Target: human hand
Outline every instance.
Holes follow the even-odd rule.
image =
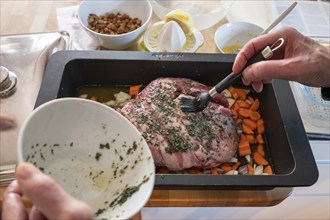
[[[275,53],[272,60],[262,61],[248,66],[243,72],[243,76],[242,80],[245,85],[251,84],[255,91],[261,92],[263,87],[263,83],[267,83],[274,79],[280,79],[299,82],[308,86],[325,87],[330,87],[330,70],[329,66],[330,60],[330,54],[329,49],[319,44],[314,40],[303,35],[293,28],[286,28],[282,28],[271,33],[254,38],[245,45],[236,57],[233,67],[233,73],[239,73],[243,69],[247,62],[254,54],[268,46],[272,45],[277,39],[282,38],[285,40],[284,45],[278,50]]]
[[[23,163],[18,166],[16,170],[16,180],[11,183],[7,188],[3,196],[2,219],[81,219],[93,219],[93,214],[91,208],[86,204],[72,197],[67,193],[51,178],[43,173],[31,164]],[[25,194],[31,201],[34,205],[32,208],[30,213],[27,212],[22,201],[22,195]]]
[[[8,130],[15,127],[16,125],[15,119],[11,116],[7,114],[4,114],[0,113],[0,131]]]

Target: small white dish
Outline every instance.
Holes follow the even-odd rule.
[[[151,26],[145,33],[143,39],[144,44],[147,49],[151,52],[163,52],[160,48],[157,42],[158,36],[163,27],[166,23],[165,21],[159,21]],[[204,38],[201,32],[194,28],[193,31],[192,35],[188,36],[186,34],[186,43],[183,48],[184,49],[180,52],[195,52],[204,42]]]
[[[108,49],[113,50],[123,50],[128,48],[136,43],[147,29],[152,17],[152,7],[149,1],[140,1],[122,0],[118,1],[108,0],[97,1],[89,0],[85,0],[81,2],[78,8],[78,18],[79,22],[88,35],[93,39],[101,46]],[[128,15],[132,18],[137,18],[141,19],[142,23],[141,27],[130,32],[122,34],[111,35],[109,34],[103,34],[93,31],[88,28],[88,20],[89,14],[95,14],[99,16],[110,12],[115,13],[124,13]]]
[[[24,123],[20,131],[18,139],[18,162],[31,162],[52,177],[68,192],[76,198],[85,202],[92,207],[97,219],[128,219],[138,212],[147,202],[153,190],[155,175],[155,165],[149,147],[137,129],[124,117],[113,109],[97,102],[78,98],[62,98],[45,103],[34,110]],[[132,194],[124,199],[125,193]]]
[[[214,37],[215,43],[217,47],[221,53],[237,53],[248,41],[257,36],[261,34],[263,30],[262,28],[254,24],[246,22],[234,22],[230,23],[227,23],[219,27],[215,33]]]

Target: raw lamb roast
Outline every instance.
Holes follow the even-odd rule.
[[[196,167],[212,167],[217,166],[221,163],[226,162],[232,158],[236,152],[238,143],[238,134],[229,108],[227,99],[221,94],[204,110],[198,113],[186,113],[181,111],[179,103],[182,97],[195,97],[200,93],[209,90],[209,87],[192,80],[183,78],[158,78],[150,83],[136,98],[125,105],[120,111],[124,116],[134,124],[146,140],[152,153],[156,166],[165,166],[172,171],[177,171],[195,166]]]

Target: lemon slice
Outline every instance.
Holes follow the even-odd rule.
[[[185,11],[180,9],[177,9],[170,12],[164,16],[164,21],[166,22],[173,21],[177,22],[182,29],[186,35],[191,35],[193,32],[193,23],[192,18],[189,13]]]

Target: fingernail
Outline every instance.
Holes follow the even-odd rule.
[[[251,67],[249,66],[245,68],[243,72],[243,75],[246,80],[251,81],[251,77],[250,79],[251,73]]]
[[[246,86],[248,86],[251,82],[243,77],[242,80],[243,84]]]
[[[32,164],[24,163],[23,164],[19,164],[16,170],[16,176],[17,178],[22,180],[26,180],[30,178],[35,174],[39,172],[38,171]]]
[[[262,82],[258,90],[258,93],[262,92],[263,88],[263,84]]]
[[[0,131],[4,130],[8,130],[14,128],[16,126],[16,122],[15,122],[14,118],[11,117],[7,115],[1,115],[0,118],[1,119],[0,126]]]
[[[263,88],[263,83],[259,81],[255,81],[257,82],[252,82],[252,86],[254,90],[258,93],[262,92]]]

